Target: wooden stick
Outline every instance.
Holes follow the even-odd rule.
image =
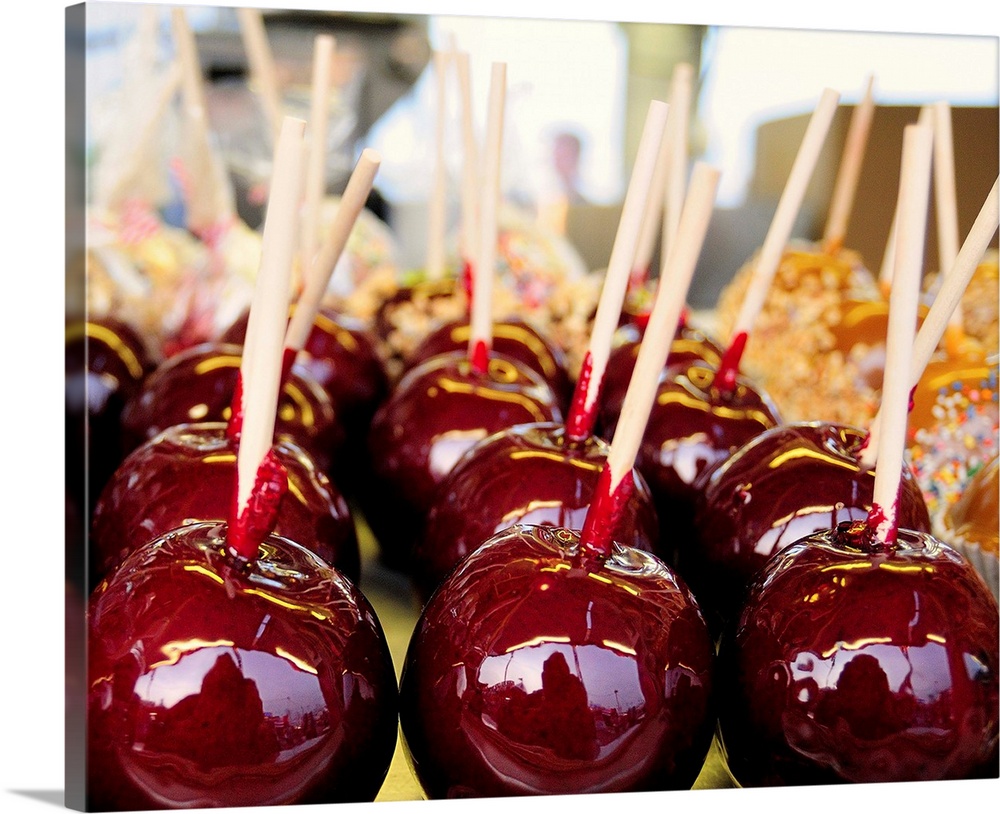
[[[736,319],[728,345],[714,377],[713,384],[723,393],[732,393],[736,387],[741,361],[750,332],[763,306],[791,234],[792,229],[838,104],[840,94],[830,89],[825,89],[808,125],[762,247],[752,270],[749,284]]]
[[[605,556],[610,553],[613,536],[621,510],[631,493],[631,473],[656,395],[658,384],[684,309],[689,288],[712,213],[719,177],[719,171],[700,162],[694,168],[689,191],[681,215],[677,236],[661,266],[660,280],[649,321],[643,338],[605,466],[602,472],[581,533],[581,547],[592,555]]]
[[[434,157],[432,185],[429,202],[428,237],[426,260],[426,275],[429,280],[439,280],[444,276],[445,264],[444,256],[447,172],[445,150],[445,135],[447,119],[447,110],[446,99],[448,66],[450,62],[448,54],[436,50],[433,55],[433,61],[436,83],[436,107]]]
[[[480,216],[480,229],[478,251],[478,260],[473,278],[473,299],[470,324],[469,355],[474,369],[482,373],[486,372],[492,342],[493,328],[492,308],[498,233],[498,211],[501,195],[500,179],[502,159],[502,144],[506,90],[506,63],[494,62],[492,67],[488,110]]]
[[[959,250],[959,232],[957,210],[957,200],[951,110],[947,102],[941,101],[932,105],[933,117],[933,142],[934,198],[936,207],[939,256],[939,269],[943,274],[952,267]]]
[[[951,108],[947,102],[942,101],[933,105],[934,131],[933,159],[934,175],[934,189],[939,257],[939,273],[944,276],[953,266],[959,250],[959,234]],[[950,354],[957,353],[964,335],[964,318],[960,300],[950,317],[947,335],[949,339],[947,347]]]
[[[611,350],[614,333],[617,328],[635,254],[640,227],[650,191],[652,177],[665,129],[668,104],[653,99],[650,103],[626,194],[587,349],[567,420],[567,431],[570,438],[578,439],[589,437],[593,426],[597,402]]]
[[[236,516],[247,507],[259,468],[272,446],[280,381],[291,272],[297,241],[297,219],[301,197],[304,120],[286,117],[277,140],[268,205],[263,229],[260,264],[247,329],[247,346],[251,351],[250,358],[244,355],[241,376],[243,383],[243,424],[237,460]]]
[[[699,162],[693,171],[691,189],[683,209],[684,221],[678,221],[677,238],[662,266],[661,277],[665,284],[658,287],[653,310],[641,343],[634,371],[628,387],[608,459],[608,467],[611,471],[611,490],[615,489],[632,467],[646,426],[660,378],[685,305],[686,298],[712,213],[720,172],[714,168]]]
[[[342,196],[324,242],[305,277],[305,286],[300,296],[285,335],[284,348],[298,351],[305,346],[331,277],[347,243],[351,232],[370,194],[381,160],[380,154],[372,148],[366,148],[362,153]]]
[[[880,288],[884,296],[888,297],[891,287],[894,270],[896,246],[896,235],[898,231],[898,221],[900,216],[897,203],[897,208],[894,213],[878,278]],[[921,108],[917,123],[922,125],[933,126],[933,112],[931,106],[926,105]]]
[[[633,282],[644,282],[648,275],[658,235],[661,242],[661,257],[666,255],[668,242],[675,235],[685,188],[688,145],[687,134],[693,68],[688,63],[680,63],[674,67],[667,103],[669,107],[665,132],[655,166],[651,188],[638,239],[636,257],[633,264]]]
[[[666,193],[671,161],[673,120],[675,115],[673,103],[668,101],[667,115],[664,133],[654,168],[648,196],[637,238],[636,256],[633,261],[631,284],[636,287],[644,285],[650,275],[650,269],[657,239],[662,230]],[[665,256],[666,250],[663,246],[661,254]]]
[[[326,165],[331,83],[331,69],[336,40],[330,35],[319,34],[314,39],[310,115],[308,123],[308,151],[305,181],[305,197],[303,210],[300,261],[303,268],[308,270],[313,265],[320,232],[320,212],[326,189]]]
[[[839,94],[831,89],[825,89],[809,123],[764,241],[733,329],[733,337],[749,333],[763,305],[802,204],[806,189],[811,178],[839,101]]]
[[[203,110],[207,107],[205,97],[200,64],[198,59],[195,38],[183,8],[173,8],[171,12],[172,18],[172,28],[178,60],[182,70],[181,78],[184,103],[187,108],[197,108]]]
[[[457,68],[460,92],[460,107],[463,141],[463,152],[461,194],[461,252],[465,262],[470,263],[478,254],[477,246],[479,229],[477,190],[479,186],[479,150],[476,138],[473,120],[469,56],[467,52],[456,52]]]
[[[133,130],[130,135],[132,146],[127,155],[117,161],[116,174],[112,182],[107,185],[107,190],[99,192],[97,196],[99,208],[111,209],[119,205],[127,194],[126,190],[147,168],[146,163],[154,141],[160,134],[163,120],[180,87],[181,79],[181,70],[178,61],[174,60],[170,65],[156,95],[151,111],[137,134]]]
[[[970,231],[918,331],[913,346],[909,383],[911,389],[918,384],[947,330],[951,314],[960,302],[964,293],[1000,224],[1000,177],[998,177],[986,199]],[[860,457],[861,463],[870,469],[875,464],[877,453],[876,445],[871,442],[880,435],[881,409],[872,421],[868,441]]]
[[[671,144],[662,230],[661,252],[664,256],[669,250],[669,245],[676,237],[679,227],[680,213],[684,203],[687,180],[689,144],[688,135],[694,71],[689,63],[680,63],[674,68],[670,98],[671,114],[666,138]]]
[[[282,122],[282,99],[274,59],[268,41],[262,13],[258,8],[237,8],[237,15],[241,33],[250,66],[251,76],[258,86],[269,128],[272,137],[276,137]]]
[[[823,242],[825,251],[829,254],[835,254],[843,247],[870,132],[875,108],[873,96],[873,76],[869,75],[862,99],[853,111],[833,192]]]
[[[188,173],[192,187],[189,198],[186,202],[187,227],[196,233],[207,231],[235,215],[235,202],[229,192],[225,171],[212,146],[204,88],[194,35],[183,8],[172,8],[172,27],[181,73],[181,82],[185,119],[190,129],[191,163]]]
[[[904,132],[901,180],[898,205],[900,213],[898,255],[890,301],[885,372],[882,394],[883,429],[876,441],[877,457],[872,507],[868,522],[876,543],[887,547],[894,543],[898,528],[898,497],[905,450],[906,427],[911,387],[909,377],[919,299],[930,188],[933,130],[923,125],[908,125]]]

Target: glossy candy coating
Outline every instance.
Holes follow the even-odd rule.
[[[166,360],[146,380],[140,393],[128,403],[123,414],[123,442],[129,452],[170,426],[198,422],[228,421],[231,415],[232,401],[239,376],[242,353],[242,346],[223,343],[203,343],[180,352]],[[275,432],[289,435],[313,456],[322,470],[329,471],[344,443],[344,430],[332,401],[310,374],[296,365],[280,390]]]
[[[495,354],[491,355],[486,373],[475,372],[466,352],[454,352],[431,358],[407,373],[373,418],[368,447],[375,481],[364,490],[362,506],[381,547],[383,559],[392,567],[407,569],[411,549],[421,530],[439,484],[445,479],[461,455],[475,443],[500,430],[519,424],[563,420],[555,395],[539,376],[516,361]]]
[[[566,407],[572,394],[572,388],[564,352],[524,320],[510,318],[493,324],[492,350],[499,354],[517,360],[541,376],[557,395],[561,406]],[[431,332],[407,358],[406,365],[410,368],[436,355],[468,349],[470,328],[468,320],[450,322]]]
[[[928,535],[901,529],[895,549],[875,551],[865,546],[863,522],[807,537],[773,556],[754,582],[734,635],[724,637],[720,650],[720,730],[730,770],[741,784],[750,786],[934,780],[997,775],[998,711],[998,608],[984,583],[955,551]]]
[[[329,394],[347,427],[364,432],[375,410],[389,393],[389,380],[385,367],[376,350],[376,340],[358,319],[338,313],[328,308],[320,308],[304,347],[296,357],[296,367],[307,370],[315,381]],[[222,337],[223,342],[242,345],[245,339],[248,317],[245,313]]]
[[[101,579],[134,550],[149,540],[185,524],[198,521],[229,521],[236,487],[236,446],[226,435],[225,423],[175,425],[136,449],[127,457],[105,489],[94,512],[91,565],[96,580]],[[274,532],[309,549],[354,581],[360,577],[360,557],[354,524],[346,502],[339,490],[298,445],[286,438],[278,438],[273,450],[287,472],[289,487],[281,502]]]
[[[822,422],[787,424],[760,433],[709,473],[697,503],[695,519],[698,544],[681,552],[680,571],[708,611],[732,619],[748,585],[771,555],[811,533],[833,529],[842,522],[866,519],[871,509],[875,470],[861,468],[857,458],[867,434],[855,428]],[[924,499],[908,465],[903,467],[898,515],[899,526],[929,533],[930,521]]]
[[[123,321],[108,317],[83,320],[67,324],[65,370],[66,397],[67,487],[82,509],[84,504],[84,482],[90,489],[88,511],[92,510],[98,494],[122,460],[121,421],[126,404],[140,389],[144,380],[155,367],[153,358],[138,333]]]
[[[570,440],[562,423],[521,424],[487,437],[465,453],[442,484],[429,511],[426,526],[413,554],[413,575],[420,593],[425,600],[456,564],[484,540],[515,524],[543,525],[582,530],[601,471],[607,461],[608,443],[593,435],[581,441]],[[649,490],[639,473],[633,470],[635,490],[620,528],[612,535],[624,545],[654,552],[659,534],[659,523]]]
[[[663,536],[658,550],[672,566],[680,563],[678,546],[693,541],[695,508],[707,473],[751,439],[780,423],[777,409],[768,397],[743,377],[738,377],[732,393],[724,393],[714,386],[715,369],[696,362],[667,367],[661,374],[655,398],[636,458],[636,467],[648,483],[661,518],[670,518],[662,526]]]
[[[410,642],[401,680],[400,719],[404,748],[423,791],[431,798],[583,793],[689,788],[700,770],[712,738],[714,722],[712,695],[714,649],[704,621],[689,591],[670,569],[652,555],[616,545],[605,562],[581,555],[578,532],[537,526],[516,526],[497,534],[460,563],[426,605]]]
[[[644,330],[636,323],[628,323],[617,330],[602,384],[598,417],[599,426],[603,429],[613,427],[617,422],[628,386],[636,363]],[[665,367],[687,364],[705,363],[708,368],[717,368],[725,349],[701,330],[685,324],[681,326],[671,344]]]
[[[369,603],[351,583],[301,546],[272,534],[261,547],[262,555],[255,563],[235,558],[226,549],[224,523],[203,523],[176,530],[134,551],[110,580],[101,583],[91,598],[89,617],[87,803],[94,810],[325,803],[374,800],[387,772],[396,739],[397,694],[395,676],[383,631]]]

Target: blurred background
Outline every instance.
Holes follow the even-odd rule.
[[[453,47],[469,53],[475,123],[483,128],[491,62],[508,63],[502,181],[506,201],[540,217],[547,203],[562,194],[567,204],[559,227],[589,270],[605,267],[649,100],[666,98],[673,69],[679,62],[693,65],[696,79],[689,128],[690,159],[710,161],[723,171],[716,211],[691,293],[692,306],[711,307],[723,285],[762,242],[812,110],[826,86],[841,92],[841,105],[796,225],[795,235],[812,240],[821,234],[852,107],[872,76],[877,108],[846,241],[873,269],[879,266],[895,204],[903,126],[915,120],[921,105],[944,100],[952,106],[960,228],[963,238],[998,173],[998,53],[996,37],[862,33],[644,23],[358,13],[261,9],[285,112],[308,118],[312,45],[318,32],[335,36],[326,186],[332,195],[340,191],[361,149],[375,146],[384,158],[369,208],[394,230],[403,266],[419,266],[426,252],[427,204],[433,181],[436,90],[431,53]],[[261,225],[272,142],[258,85],[254,80],[235,7],[188,7],[206,87],[212,135],[229,171],[240,216],[254,229]],[[83,36],[67,43],[83,49],[87,71],[84,143],[69,147],[79,173],[93,173],[134,98],[128,86],[138,32],[155,19],[155,63],[165,66],[174,51],[169,6],[113,3],[87,4]],[[445,136],[452,215],[456,217],[462,155],[457,83],[450,81],[446,103],[450,118]],[[152,188],[167,219],[181,219],[176,183],[165,169]],[[933,229],[928,230],[928,261],[936,257]]]

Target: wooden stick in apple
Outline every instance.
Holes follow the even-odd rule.
[[[661,251],[665,256],[668,252],[672,240],[676,239],[687,185],[689,144],[688,133],[693,86],[694,69],[689,63],[681,63],[674,67],[669,100],[670,109],[665,140],[671,145],[668,157],[669,162],[663,212]]]
[[[362,152],[339,203],[336,213],[328,229],[326,238],[307,270],[304,286],[288,325],[284,341],[285,354],[283,376],[287,375],[296,355],[305,345],[319,310],[331,276],[345,248],[353,228],[368,198],[381,162],[381,155],[373,148],[366,148]]]
[[[492,66],[488,105],[482,188],[480,203],[480,227],[478,245],[478,260],[473,277],[473,292],[470,323],[469,354],[473,368],[479,372],[486,372],[492,342],[493,324],[492,308],[498,232],[498,210],[501,193],[500,177],[502,158],[502,142],[506,88],[506,63],[494,62]]]
[[[662,230],[665,222],[663,215],[667,190],[667,183],[671,167],[671,157],[674,149],[673,134],[676,129],[675,122],[679,108],[674,102],[677,79],[676,67],[671,80],[670,94],[667,99],[667,122],[653,168],[653,178],[649,188],[649,194],[639,227],[639,235],[636,239],[635,257],[632,261],[632,276],[629,282],[629,292],[645,286],[649,278],[657,237]]]
[[[721,392],[731,392],[735,388],[741,360],[749,334],[762,307],[788,241],[839,101],[839,93],[827,87],[823,92],[816,108],[811,117],[753,270],[749,284],[734,325],[729,343],[714,380],[715,385]]]
[[[997,177],[966,239],[947,273],[931,307],[922,323],[914,341],[909,372],[909,386],[911,390],[917,386],[941,341],[945,337],[951,321],[951,315],[959,303],[980,262],[1000,224],[1000,177]],[[872,421],[869,436],[869,441],[862,452],[861,461],[869,467],[874,466],[878,455],[878,445],[876,441],[880,434],[882,420],[881,409]]]
[[[649,106],[612,250],[588,345],[566,422],[568,437],[582,440],[590,435],[595,421],[598,399],[611,349],[613,336],[618,324],[631,271],[640,229],[650,190],[652,178],[667,120],[668,104],[653,99]]]
[[[446,202],[447,172],[445,152],[445,135],[447,120],[447,76],[451,59],[449,53],[442,51],[434,51],[433,62],[435,77],[435,115],[434,151],[432,183],[428,209],[428,224],[426,262],[426,277],[431,280],[439,280],[445,275],[445,257],[444,246],[446,223]]]
[[[153,104],[144,120],[135,122],[127,132],[130,146],[122,157],[114,162],[113,173],[95,173],[97,182],[108,179],[96,187],[94,208],[110,210],[116,208],[127,196],[127,192],[148,169],[147,164],[155,139],[161,134],[164,118],[180,87],[181,79],[181,69],[177,60],[173,60],[160,82]],[[102,169],[110,162],[102,161]]]
[[[189,229],[203,238],[230,223],[235,217],[235,203],[225,169],[213,148],[209,125],[207,104],[194,35],[183,8],[173,8],[172,13],[172,29],[181,71],[181,81],[184,117],[189,131],[187,141],[191,149],[186,179],[190,188],[186,203],[186,222]]]
[[[479,187],[479,148],[476,137],[473,120],[469,56],[467,52],[457,51],[455,55],[459,85],[459,98],[463,151],[460,197],[460,253],[462,260],[462,277],[467,293],[471,293],[471,282],[474,266],[474,259],[478,256],[479,213],[478,191]]]
[[[885,547],[895,543],[898,527],[898,499],[905,447],[907,416],[911,386],[909,378],[919,298],[929,194],[932,151],[932,130],[919,125],[908,125],[904,132],[901,181],[899,193],[899,236],[889,315],[885,372],[882,394],[883,428],[877,440],[877,456],[872,507],[868,516],[868,528],[874,542]]]
[[[669,240],[675,234],[686,183],[687,141],[686,136],[690,103],[692,68],[688,63],[681,63],[674,67],[667,101],[668,109],[665,130],[655,165],[649,194],[638,237],[631,282],[632,289],[643,286],[648,280],[657,237],[661,236],[661,255],[665,257]]]
[[[618,516],[633,487],[631,473],[657,390],[657,385],[684,309],[687,293],[712,213],[719,176],[718,170],[700,162],[694,169],[689,190],[681,216],[677,236],[665,261],[653,307],[609,452],[581,533],[581,546],[593,555],[608,556]]]
[[[959,250],[959,230],[951,108],[947,102],[941,101],[932,105],[933,125],[933,179],[939,261],[939,269],[942,276],[952,269]],[[960,354],[965,336],[963,310],[960,300],[950,315],[948,330],[945,335],[946,347],[949,355],[956,356]]]
[[[868,142],[875,108],[873,93],[874,76],[869,75],[861,101],[854,109],[846,136],[844,149],[836,178],[822,243],[825,252],[834,255],[843,247],[849,220],[853,207],[862,165]]]
[[[300,260],[303,277],[297,285],[304,285],[304,277],[314,262],[320,233],[320,211],[326,187],[326,171],[327,139],[331,91],[331,69],[336,40],[331,35],[319,34],[314,39],[310,109],[307,133],[308,151],[304,185],[305,189],[302,217]]]
[[[243,385],[243,424],[237,456],[237,485],[229,532],[229,547],[237,555],[250,560],[256,556],[259,543],[272,529],[280,498],[287,486],[286,474],[272,452],[274,430],[282,366],[282,346],[286,325],[292,267],[297,241],[296,230],[302,179],[304,121],[286,116],[276,143],[273,176],[264,226],[260,265],[250,312],[245,349],[251,352],[249,358],[244,354],[240,375]]]
[[[898,207],[894,212],[878,277],[879,287],[883,295],[888,299],[894,273],[896,242],[900,213]],[[923,105],[918,116],[917,124],[933,127],[933,108],[929,105]]]
[[[257,86],[263,105],[271,136],[276,139],[283,119],[280,85],[278,81],[275,61],[269,45],[261,11],[255,8],[240,8],[236,10],[241,34],[248,58],[251,77]]]

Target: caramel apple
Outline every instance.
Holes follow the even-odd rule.
[[[373,801],[386,775],[396,741],[396,678],[382,628],[366,598],[336,570],[297,543],[272,534],[265,537],[255,558],[236,556],[227,543],[227,523],[196,523],[171,532],[138,548],[92,594],[89,611],[87,801],[93,810],[127,810],[175,807],[223,807]]]
[[[835,353],[835,329],[842,321],[844,310],[852,302],[878,302],[881,298],[876,280],[856,252],[842,248],[831,253],[814,244],[794,241],[783,249],[773,282],[754,325],[754,337],[747,347],[744,361],[746,373],[770,394],[787,421],[813,420],[818,416],[840,423],[864,425],[875,413],[878,401],[869,377],[860,376],[858,366],[842,353]],[[754,263],[749,261],[722,293],[716,309],[722,332],[731,329],[750,284]],[[875,369],[880,370],[880,359],[876,359]],[[859,389],[859,381],[870,385]]]
[[[1000,552],[1000,510],[997,505],[1000,494],[1000,483],[998,458],[995,454],[991,460],[970,477],[957,501],[948,507],[941,520],[941,538],[962,553],[978,571],[997,598],[998,595],[998,556]]]
[[[106,576],[131,552],[144,543],[171,530],[193,522],[228,519],[236,482],[236,443],[227,435],[225,423],[203,423],[172,426],[133,451],[117,470],[101,496],[94,513],[91,540],[91,572],[95,582]],[[289,488],[280,501],[274,533],[303,542],[314,553],[356,583],[360,575],[360,557],[353,519],[340,491],[297,444],[287,438],[279,438],[273,449],[287,472]]]
[[[996,776],[998,753],[998,606],[982,580],[956,551],[927,534],[901,528],[893,545],[885,547],[872,543],[867,523],[857,520],[801,539],[773,556],[754,580],[733,635],[722,639],[719,665],[720,733],[728,767],[742,786],[758,786],[937,780]]]
[[[393,567],[406,569],[411,549],[438,487],[467,448],[501,429],[524,423],[562,420],[555,395],[539,376],[513,360],[492,353],[483,372],[465,352],[455,352],[433,357],[409,371],[374,416],[368,440],[374,482],[362,492],[362,508],[380,544],[383,560]]]
[[[778,426],[755,436],[707,475],[694,513],[698,544],[680,551],[679,571],[691,585],[706,611],[730,620],[735,614],[749,583],[772,555],[809,534],[834,528],[841,522],[864,519],[871,508],[875,471],[859,463],[858,456],[868,434],[856,428],[825,422],[807,422]],[[930,532],[930,519],[920,488],[908,467],[904,467],[899,501],[900,525],[921,532]]]
[[[474,445],[461,457],[438,488],[437,495],[429,511],[424,531],[413,550],[412,576],[424,601],[457,563],[484,540],[511,526],[525,524],[581,529],[609,450],[606,442],[594,435],[581,439],[571,438],[561,423],[521,424],[494,434]],[[635,471],[634,493],[614,534],[625,545],[645,551],[655,551],[659,535],[659,523],[650,492],[641,476]]]
[[[223,343],[204,343],[176,354],[163,363],[147,378],[141,391],[127,404],[122,417],[124,443],[128,452],[171,426],[194,422],[231,421],[233,400],[238,381],[243,350],[241,346]],[[324,471],[329,471],[344,440],[344,431],[331,400],[309,373],[294,365],[282,386],[276,424],[278,432],[289,435],[312,455]]]
[[[400,722],[405,752],[424,793],[431,798],[584,793],[689,788],[700,770],[713,736],[712,680],[714,652],[706,625],[690,592],[662,562],[648,553],[613,544],[605,556],[592,556],[581,542],[580,532],[542,526],[514,526],[494,536],[461,561],[424,608],[410,642],[400,683]]]

